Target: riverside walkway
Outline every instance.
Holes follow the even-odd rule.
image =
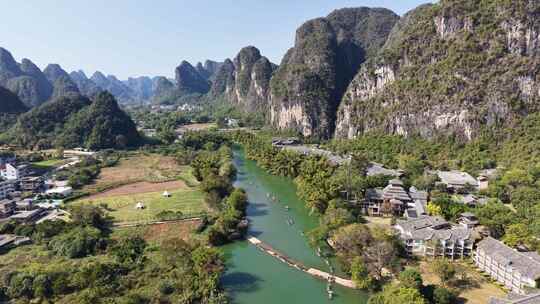
[[[315,277],[330,281],[348,288],[356,288],[356,287],[353,281],[341,278],[329,273],[313,268],[309,268],[298,262],[275,250],[271,246],[252,236],[247,237],[248,242],[252,244],[266,253],[278,259],[284,263],[292,267],[309,274]]]

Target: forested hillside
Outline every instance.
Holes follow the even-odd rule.
[[[19,117],[16,124],[3,136],[3,141],[28,148],[46,148],[57,147],[70,148],[82,146],[93,149],[117,147],[121,148],[139,144],[140,138],[134,123],[119,107],[111,93],[104,92],[98,94],[93,101],[80,95],[75,96],[61,97],[33,109]]]

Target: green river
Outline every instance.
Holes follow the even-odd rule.
[[[317,218],[309,215],[307,210],[297,196],[295,186],[290,179],[274,176],[267,173],[254,162],[246,159],[243,151],[236,149],[234,161],[239,173],[235,185],[247,191],[249,199],[248,215],[250,222],[250,233],[279,251],[300,262],[306,266],[328,271],[328,267],[309,245],[304,233],[317,226]],[[334,285],[334,298],[329,301],[326,289],[326,282],[290,267],[261,251],[247,242],[238,242],[224,248],[228,259],[228,269],[223,279],[223,285],[231,296],[234,304],[248,304],[303,303],[316,304],[320,303],[359,304],[366,303],[367,295],[362,292],[340,287]],[[276,200],[269,198],[268,194],[275,196]]]

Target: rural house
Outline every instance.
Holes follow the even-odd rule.
[[[477,180],[468,173],[454,170],[452,171],[436,171],[432,173],[438,176],[440,180],[440,183],[445,185],[449,191],[455,191],[463,189],[469,186],[477,188],[478,184]]]
[[[16,204],[14,201],[5,199],[0,201],[0,218],[4,218],[8,217],[12,215],[16,209]]]
[[[394,227],[405,245],[408,254],[415,255],[435,257],[462,258],[466,256],[470,256],[473,248],[474,240],[471,229],[459,226],[453,226],[440,217],[422,216],[415,219],[399,220]]]
[[[473,259],[477,267],[488,274],[495,280],[499,282],[509,289],[518,294],[526,294],[539,287],[540,279],[540,256],[535,252],[520,252],[491,237],[488,237],[477,244]]]

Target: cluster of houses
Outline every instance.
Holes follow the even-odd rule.
[[[72,194],[72,188],[68,186],[67,181],[56,181],[50,178],[48,173],[40,174],[33,170],[29,164],[22,163],[18,163],[16,159],[13,157],[9,158],[0,159],[0,224],[10,221],[26,224],[37,224],[47,220],[54,220],[63,219],[66,215],[64,211],[57,209],[61,201],[41,198],[61,198],[66,197]],[[27,240],[18,236],[8,235],[0,235],[0,250],[25,243]],[[56,170],[63,169],[75,165],[80,161],[75,155],[86,155],[92,152],[80,150],[66,151],[65,153],[74,157],[67,160],[65,164]]]

